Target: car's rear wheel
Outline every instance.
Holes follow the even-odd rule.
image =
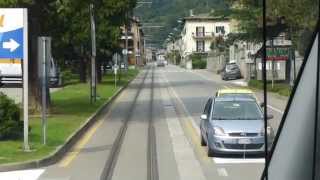
[[[208,145],[208,157],[214,157],[214,153],[215,154],[213,149],[211,149]]]
[[[201,134],[201,146],[206,146],[207,145],[205,140]]]

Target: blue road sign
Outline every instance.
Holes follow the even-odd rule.
[[[0,8],[0,58],[6,58],[23,59],[23,50],[24,46],[23,37],[24,33],[23,32],[23,10],[21,9]]]

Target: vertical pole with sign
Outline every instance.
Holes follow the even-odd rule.
[[[97,102],[96,101],[96,58],[96,40],[95,29],[94,12],[94,8],[93,4],[90,4],[90,14],[91,28],[91,32],[92,48],[91,65],[91,103]]]
[[[23,71],[22,77],[23,79],[23,115],[24,125],[23,132],[24,138],[23,137],[24,144],[23,142],[23,147],[25,151],[30,151],[28,135],[29,137],[29,127],[28,129],[29,124],[28,103],[28,13],[27,9],[17,8],[0,8],[0,32],[1,36],[0,41],[0,59],[22,59],[23,61],[22,71]]]
[[[29,122],[28,103],[29,103],[28,98],[28,53],[28,13],[27,9],[23,9],[23,100],[24,112],[23,110],[24,118],[24,149],[25,151],[29,151],[30,150],[29,143]]]

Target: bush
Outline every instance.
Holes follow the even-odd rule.
[[[0,93],[0,140],[13,140],[22,137],[23,133],[23,123],[20,119],[20,113],[18,105],[14,103],[14,101],[10,99],[5,95],[2,93]]]
[[[205,59],[202,55],[192,54],[194,55],[191,55],[192,65],[193,69],[206,69],[207,63]]]
[[[66,85],[72,83],[75,79],[79,79],[77,77],[77,75],[73,74],[71,71],[67,70],[68,71],[63,71],[62,74],[62,81],[64,85]]]

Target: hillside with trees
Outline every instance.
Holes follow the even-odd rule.
[[[160,45],[163,43],[169,33],[173,31],[174,28],[179,26],[178,20],[190,15],[190,10],[193,10],[194,14],[200,14],[214,12],[212,11],[219,12],[228,12],[228,6],[224,0],[153,0],[151,5],[144,5],[140,7],[136,8],[134,14],[139,17],[142,21],[144,23],[153,25],[158,26],[156,25],[165,26],[162,28],[148,28],[144,29],[148,36],[152,37],[151,41],[147,41],[147,43],[154,43]]]

